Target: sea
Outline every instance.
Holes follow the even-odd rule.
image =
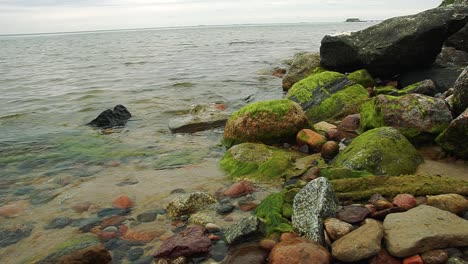
[[[271,75],[274,68],[287,68],[287,63],[297,52],[318,52],[321,40],[325,35],[360,30],[376,23],[372,22],[349,23],[337,22],[286,24],[212,26],[42,34],[0,36],[0,228],[26,224],[34,226],[32,235],[12,245],[0,244],[0,263],[27,263],[26,259],[46,250],[77,230],[46,231],[43,226],[56,217],[84,217],[71,209],[74,203],[89,202],[97,208],[108,206],[117,195],[125,194],[134,198],[136,211],[154,207],[164,207],[165,198],[171,190],[181,188],[213,191],[226,185],[229,181],[217,165],[225,150],[221,145],[222,128],[189,134],[171,133],[168,127],[169,120],[186,115],[194,106],[217,104],[232,112],[251,102],[283,98],[281,79]],[[125,127],[102,131],[85,125],[105,110],[118,104],[126,106],[133,116]],[[18,251],[25,258],[20,261]]]

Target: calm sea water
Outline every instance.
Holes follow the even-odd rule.
[[[312,24],[236,26],[180,28],[62,34],[7,36],[0,37],[0,202],[11,201],[15,196],[28,195],[31,186],[65,173],[74,177],[88,177],[115,163],[143,162],[157,170],[164,170],[199,162],[208,157],[219,157],[223,151],[218,143],[222,134],[221,129],[193,134],[171,134],[168,128],[168,120],[185,113],[194,104],[224,103],[231,112],[246,104],[246,98],[262,100],[282,97],[281,80],[270,75],[270,70],[300,51],[318,51],[322,37],[326,34],[356,30],[368,27],[371,23],[319,23]],[[117,104],[124,104],[134,116],[124,129],[106,135],[85,125],[105,109],[111,108]]]

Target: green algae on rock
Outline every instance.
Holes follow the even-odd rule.
[[[366,171],[376,175],[392,175],[409,174],[415,172],[422,159],[412,144],[400,133],[396,129],[389,127],[382,127],[367,131],[356,138],[342,152],[338,154],[331,164],[331,166],[348,168],[354,170]]]
[[[283,90],[287,91],[297,82],[313,73],[315,69],[320,65],[320,54],[315,52],[302,52],[304,53],[299,53],[295,55],[291,64],[287,72],[283,78],[282,84]]]
[[[361,85],[366,88],[369,87],[373,87],[375,86],[375,82],[373,78],[369,73],[367,70],[363,69],[352,72],[348,75],[347,76],[348,79],[356,83]]]
[[[443,132],[436,138],[436,142],[446,151],[455,155],[460,158],[464,159],[468,159],[468,107],[463,113],[451,122],[447,129]]]
[[[366,200],[376,193],[378,193],[384,196],[391,197],[401,193],[406,193],[414,195],[412,196],[435,195],[449,193],[453,193],[468,196],[468,181],[439,176],[407,175],[403,175],[401,176],[381,176],[347,179],[339,179],[331,181],[336,193],[337,197],[341,199],[362,200]]]
[[[325,120],[332,120],[351,114],[358,112],[360,104],[368,98],[368,92],[362,85],[356,84],[341,73],[329,71],[314,74],[296,83],[287,93],[286,98],[299,103],[306,113],[310,124]]]
[[[374,176],[374,175],[366,171],[361,171],[353,170],[348,168],[330,167],[323,167],[325,168],[320,168],[320,172],[318,176],[327,178],[329,180],[341,179],[352,178],[356,178]]]
[[[416,142],[427,140],[431,140],[445,129],[447,128],[452,118],[451,113],[444,101],[444,100],[423,95],[417,94],[409,94],[399,97],[384,95],[380,95],[368,101],[361,105],[360,114],[361,114],[360,131],[365,131],[369,129],[385,126],[390,126],[395,128],[410,140]]]
[[[262,224],[262,229],[265,235],[269,236],[274,233],[293,232],[290,221],[283,216],[283,209],[285,204],[284,197],[284,193],[282,192],[271,194],[264,199],[257,207],[255,213],[257,217],[261,220]],[[286,213],[289,214],[286,209]],[[291,204],[288,205],[291,206]]]
[[[317,155],[306,156],[305,154],[298,152],[289,150],[285,150],[257,143],[243,143],[230,148],[224,155],[220,162],[220,167],[227,172],[232,179],[250,178],[250,180],[264,182],[276,182],[293,177],[298,176],[303,173],[311,166],[312,162],[321,163],[322,159]]]
[[[254,142],[271,143],[293,139],[300,130],[307,127],[307,119],[303,110],[298,104],[289,100],[284,99],[278,100],[263,101],[250,104],[233,113],[227,122],[224,131],[223,144],[228,147],[244,142]]]

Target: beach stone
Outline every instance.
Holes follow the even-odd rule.
[[[71,207],[75,212],[80,213],[84,212],[88,210],[92,203],[87,201],[83,202],[79,202],[72,205]]]
[[[155,220],[156,220],[158,214],[157,211],[153,210],[151,210],[140,214],[137,216],[137,220],[141,222],[151,222]]]
[[[369,209],[363,206],[353,205],[348,205],[350,206],[345,206],[340,210],[337,213],[337,218],[345,222],[352,224],[356,224],[362,222],[366,217],[370,215],[370,213]]]
[[[224,241],[216,241],[214,242],[213,242],[210,253],[211,257],[214,261],[220,262],[221,261],[225,258],[228,253],[228,247]]]
[[[72,219],[68,217],[60,217],[52,220],[44,227],[46,230],[51,229],[61,229],[71,224],[72,223]]]
[[[217,213],[221,215],[229,214],[230,213],[234,210],[235,206],[233,204],[227,203],[222,203],[224,204],[219,204],[216,210]]]
[[[196,192],[188,194],[183,194],[177,197],[170,202],[169,203],[166,208],[170,216],[176,217],[193,213],[209,205],[217,202],[216,198],[210,194],[202,192]]]
[[[353,114],[345,117],[341,122],[339,126],[340,129],[347,131],[356,131],[359,129],[360,123],[360,114]]]
[[[111,232],[115,233],[119,232],[118,228],[115,226],[109,226],[105,228],[101,231],[106,232]]]
[[[221,230],[221,227],[213,223],[208,223],[205,225],[205,229],[209,232],[214,233],[212,232],[217,232]]]
[[[354,170],[363,170],[378,175],[392,175],[409,174],[415,172],[422,159],[412,144],[399,132],[395,129],[390,127],[382,127],[367,131],[356,138],[344,150],[339,153],[331,163],[331,166],[348,168]]]
[[[17,243],[23,239],[28,237],[32,234],[33,226],[20,224],[20,225],[5,226],[1,226],[0,229],[0,248],[3,248]]]
[[[260,240],[259,245],[262,249],[268,250],[272,250],[272,249],[277,243],[277,241],[273,239],[263,238],[265,239]]]
[[[311,149],[315,152],[319,152],[321,150],[322,146],[326,141],[325,137],[318,133],[310,129],[303,129],[296,135],[296,140],[299,145],[308,145],[310,149]]]
[[[383,226],[381,222],[371,219],[367,219],[364,224],[352,232],[333,242],[332,247],[332,255],[341,261],[350,262],[358,261],[372,257],[378,254],[381,249],[381,241],[383,237]]]
[[[113,260],[110,252],[101,245],[96,245],[98,246],[94,246],[76,251],[72,252],[71,253],[61,257],[54,263],[60,264],[83,263],[109,263]]]
[[[139,259],[144,253],[144,249],[140,247],[130,249],[127,253],[127,257],[130,261],[134,261]]]
[[[158,230],[150,229],[148,230],[129,230],[123,233],[122,235],[122,239],[126,240],[131,241],[143,242],[148,243],[165,233],[165,230],[160,229]]]
[[[118,226],[128,219],[128,217],[124,216],[120,216],[116,215],[118,216],[112,216],[102,219],[102,220],[99,225],[100,225],[101,228],[105,228],[111,226]]]
[[[283,90],[286,91],[290,89],[295,83],[305,78],[314,72],[315,69],[320,66],[320,54],[316,52],[305,52],[296,54],[295,55],[292,62],[283,78],[282,83]]]
[[[191,223],[204,226],[208,223],[213,222],[213,220],[210,216],[205,213],[198,212],[191,215],[190,216],[188,220],[189,223]]]
[[[161,244],[160,248],[155,252],[153,256],[157,258],[176,258],[182,256],[190,256],[196,254],[209,252],[211,247],[211,240],[204,235],[205,231],[204,227],[200,226],[192,226],[181,232],[172,236]]]
[[[454,85],[453,98],[453,109],[456,115],[460,114],[468,108],[468,66],[467,66],[460,75],[456,81]]]
[[[452,120],[452,115],[444,100],[419,94],[409,94],[398,97],[382,94],[375,97],[371,100],[363,104],[360,110],[361,118],[360,131],[364,131],[378,127],[388,126],[396,129],[411,141],[415,142],[433,139],[447,128]]]
[[[121,105],[116,105],[112,110],[108,109],[104,111],[96,118],[87,124],[87,125],[100,128],[104,128],[104,129],[108,128],[125,126],[129,118],[132,116],[125,106]]]
[[[339,152],[339,144],[334,141],[327,141],[322,145],[321,152],[321,156],[325,159],[331,159],[335,157]]]
[[[233,184],[223,192],[224,195],[233,198],[237,197],[251,193],[255,191],[255,188],[252,183],[251,183],[247,181],[243,180]]]
[[[129,214],[131,211],[130,209],[110,208],[103,208],[105,209],[101,209],[97,212],[97,216],[103,218],[103,217],[116,216],[121,216]]]
[[[229,251],[226,257],[222,263],[225,264],[237,264],[258,263],[265,263],[268,256],[268,251],[263,249],[257,245],[247,244],[245,245],[241,245]]]
[[[397,194],[393,199],[393,204],[396,206],[405,210],[408,210],[413,208],[417,206],[417,202],[414,196],[410,194]]]
[[[424,263],[425,264],[443,264],[447,262],[449,258],[447,252],[444,250],[431,250],[433,251],[428,251],[421,254],[421,257]]]
[[[464,159],[468,159],[468,140],[460,140],[461,138],[465,138],[467,134],[468,128],[468,108],[449,124],[448,128],[439,135],[436,139],[437,144],[441,146],[446,152],[451,153],[460,158]]]
[[[257,142],[266,144],[291,139],[295,137],[298,131],[308,126],[305,114],[300,105],[290,100],[283,99],[279,100],[262,101],[250,104],[233,113],[225,125],[223,143],[227,147],[244,142]]]
[[[247,212],[252,210],[256,208],[259,205],[255,202],[243,201],[239,201],[239,203],[238,205],[240,210],[244,212]]]
[[[408,257],[403,260],[403,264],[424,264],[424,263],[420,255],[413,255],[415,256]]]
[[[320,73],[314,74],[296,83],[287,93],[286,98],[298,103],[303,108],[306,113],[309,123],[315,123],[321,121],[327,121],[338,120],[347,115],[357,113],[361,104],[368,99],[369,93],[363,86],[348,79],[345,75],[338,72],[326,71]]]
[[[369,260],[369,264],[401,264],[402,262],[398,259],[390,255],[385,249],[381,249],[378,254]]]
[[[350,224],[340,220],[341,219],[333,218],[327,218],[324,222],[324,226],[328,236],[333,240],[336,240],[344,236],[354,230],[354,227]]]
[[[58,260],[62,257],[69,255],[73,255],[74,252],[85,252],[87,248],[99,245],[100,243],[99,239],[95,235],[89,234],[84,234],[80,235],[76,235],[72,238],[51,248],[48,252],[45,252],[45,257],[40,258],[40,260],[34,263],[41,264],[58,263]],[[100,256],[106,255],[105,254],[96,254]],[[97,256],[94,253],[90,255]],[[76,262],[79,263],[84,263],[82,262]]]
[[[269,255],[269,263],[274,264],[297,264],[306,263],[323,264],[327,264],[331,263],[331,256],[329,252],[321,245],[315,242],[308,240],[304,238],[295,238],[295,239],[283,241],[275,245],[275,246],[271,251]]]
[[[464,197],[458,194],[441,194],[443,195],[429,196],[427,198],[427,205],[432,206],[438,208],[442,210],[448,211],[452,213],[460,215],[467,211],[468,211],[468,200]]]
[[[371,88],[375,86],[376,84],[374,79],[366,69],[360,69],[362,70],[357,70],[347,75],[347,78],[356,83],[361,85],[365,88]]]
[[[240,242],[245,239],[256,237],[260,234],[259,223],[259,219],[255,216],[250,216],[243,218],[226,229],[225,234],[225,240],[227,244],[234,244]]]
[[[0,216],[7,218],[11,218],[15,217],[25,211],[29,205],[29,203],[28,202],[24,200],[20,200],[15,202],[4,205],[0,207]]]
[[[384,229],[385,235],[384,237],[389,253],[398,257],[406,257],[431,250],[442,248],[468,246],[468,221],[461,218],[449,212],[431,206],[421,205],[406,212],[387,215],[384,221]]]
[[[117,197],[112,203],[112,205],[116,208],[122,209],[126,209],[132,207],[133,203],[131,199],[126,195],[124,195]]]
[[[320,177],[311,181],[295,195],[293,205],[293,214],[291,218],[293,229],[299,234],[304,235],[307,239],[318,242],[320,244],[324,244],[324,232],[323,221],[327,218],[334,217],[338,208],[338,200],[330,183],[325,177]]]
[[[423,68],[432,64],[439,53],[446,38],[463,27],[467,21],[466,8],[461,7],[457,8],[435,8],[413,15],[390,18],[378,24],[362,30],[348,34],[332,35],[325,36],[322,40],[320,49],[321,65],[326,68],[343,72],[351,72],[362,68],[368,69],[373,76],[380,77],[391,77],[405,71],[416,68]],[[392,34],[397,29],[400,34]],[[424,49],[418,49],[423,45]]]
[[[386,199],[382,197],[379,198],[372,202],[372,206],[373,204],[378,212],[379,211],[387,209],[393,208],[393,203],[392,203]]]
[[[393,213],[397,213],[406,211],[405,209],[398,207],[393,207],[391,208],[385,209],[375,212],[371,214],[371,218],[379,220],[384,220],[386,216]]]
[[[90,218],[80,219],[76,221],[71,225],[75,226],[79,226],[78,227],[81,232],[88,232],[93,228],[98,225],[101,222],[101,218],[97,217],[92,217]]]
[[[321,134],[325,135],[326,134],[332,130],[338,129],[338,127],[336,125],[329,123],[325,121],[321,121],[317,123],[316,122],[313,126],[313,129]]]

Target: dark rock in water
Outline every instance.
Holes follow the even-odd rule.
[[[130,249],[127,253],[127,256],[130,261],[134,261],[140,258],[144,253],[144,249],[140,247],[136,247],[138,248],[134,248]]]
[[[314,52],[308,53],[310,52],[305,52],[296,54],[295,55],[291,64],[286,74],[283,78],[282,85],[284,91],[288,90],[297,82],[305,78],[312,73],[316,67],[320,66],[320,54]]]
[[[233,211],[235,207],[235,206],[229,203],[223,203],[218,206],[216,210],[217,213],[222,215],[227,214]]]
[[[467,138],[468,128],[468,107],[463,113],[450,123],[447,129],[443,132],[436,138],[436,142],[446,151],[455,155],[463,159],[468,159],[468,142]]]
[[[70,256],[74,254],[73,252],[81,252],[81,250],[87,249],[100,243],[99,239],[95,235],[87,234],[82,235],[76,234],[73,238],[66,241],[52,248],[46,252],[46,256],[35,263],[39,264],[43,264],[58,263],[59,259],[65,256]],[[70,263],[97,263],[95,262],[67,262]],[[101,262],[104,263],[109,263],[107,262]]]
[[[72,223],[72,219],[68,217],[60,217],[54,219],[45,226],[45,229],[61,229],[71,224]]]
[[[212,259],[219,262],[223,260],[227,254],[228,250],[228,247],[224,241],[219,241],[212,245],[212,247],[210,253]]]
[[[80,231],[83,232],[88,232],[94,227],[98,225],[101,221],[102,220],[98,217],[90,217],[92,218],[80,219],[75,221],[72,225],[73,226],[78,226]]]
[[[30,236],[33,229],[33,227],[29,225],[16,225],[18,226],[1,227],[0,230],[0,248],[6,247],[17,243],[23,239],[28,237]]]
[[[468,52],[468,25],[465,25],[465,26],[447,39],[445,43],[446,46],[453,47],[458,50]]]
[[[250,216],[242,219],[238,222],[229,227],[225,232],[225,240],[227,244],[232,244],[240,242],[245,239],[257,237],[260,233],[259,224],[259,219],[255,216]]]
[[[16,190],[13,194],[19,196],[28,194],[34,191],[35,189],[34,187],[30,186],[24,186],[26,187],[22,187]]]
[[[98,217],[105,217],[117,215],[124,216],[122,215],[127,215],[131,210],[127,208],[128,209],[110,208],[105,208],[98,211],[97,214]]]
[[[87,124],[94,127],[103,128],[120,127],[125,126],[125,125],[130,117],[132,116],[125,106],[121,105],[116,105],[113,110],[109,109],[108,109],[103,112],[96,118]]]
[[[223,263],[228,264],[232,264],[263,263],[267,263],[268,251],[264,250],[257,245],[253,244],[245,244],[247,245],[242,245],[229,251],[227,256]]]
[[[179,233],[174,235],[162,243],[160,247],[154,255],[154,257],[159,258],[174,258],[182,256],[190,256],[196,254],[209,252],[211,247],[211,240],[204,235],[205,231],[205,228],[201,226],[193,226]]]
[[[468,67],[466,67],[457,79],[454,85],[453,98],[453,110],[456,115],[461,114],[468,106]]]
[[[59,264],[86,263],[111,263],[112,259],[110,252],[101,245],[98,245],[74,252],[68,255],[62,257],[58,259],[56,263]]]
[[[391,18],[369,28],[353,33],[334,36],[324,36],[320,50],[322,66],[329,69],[348,72],[364,68],[370,71],[373,76],[382,77],[391,77],[399,73],[412,69],[430,66],[434,61],[447,37],[461,29],[468,21],[468,7],[464,6],[435,8],[414,15]],[[398,34],[393,33],[397,30]]]
[[[152,211],[148,211],[140,214],[137,216],[137,220],[141,222],[150,222],[154,221],[157,217],[157,211],[153,210]]]

